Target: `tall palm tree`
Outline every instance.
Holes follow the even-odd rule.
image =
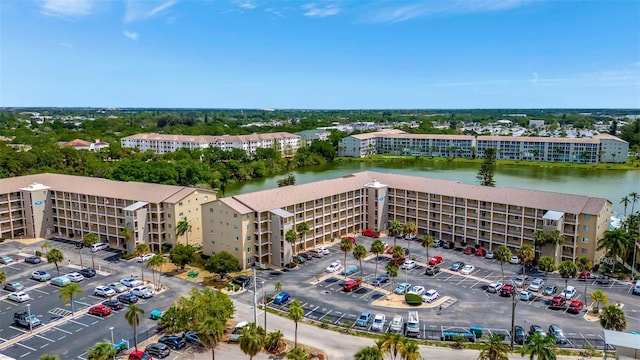
[[[212,360],[215,360],[215,348],[220,341],[221,341],[224,334],[225,324],[226,323],[215,317],[208,316],[204,320],[200,325],[198,329],[199,333],[199,338],[203,345],[208,348],[211,348],[212,356]]]
[[[370,248],[370,252],[376,255],[376,259],[374,277],[374,279],[377,278],[378,259],[381,254],[383,254],[386,249],[384,243],[379,239],[375,239],[372,243]]]
[[[575,264],[570,260],[565,260],[560,264],[558,268],[558,272],[560,273],[561,277],[565,279],[565,290],[568,284],[568,279],[571,278],[575,277],[577,273],[577,268]]]
[[[547,239],[547,244],[551,244],[554,245],[554,256],[558,257],[557,256],[557,253],[559,246],[563,245],[566,240],[565,236],[558,230],[556,229],[549,233]]]
[[[555,271],[556,267],[555,261],[552,257],[548,256],[543,256],[539,259],[538,263],[538,267],[540,270],[545,272],[545,277],[547,277],[549,272],[551,272]]]
[[[613,273],[615,270],[615,264],[618,257],[624,257],[628,250],[628,248],[632,242],[629,236],[628,232],[621,228],[617,228],[613,230],[605,231],[603,238],[598,241],[597,250],[606,249],[609,255],[613,257],[614,259],[612,271]]]
[[[434,246],[434,242],[433,238],[430,234],[426,234],[422,237],[421,242],[421,246],[425,248],[426,250],[427,261],[429,258],[429,248]]]
[[[137,328],[140,323],[140,315],[146,313],[143,309],[139,307],[135,304],[129,304],[129,305],[125,314],[125,318],[130,326],[133,328],[134,338],[134,347],[137,351],[137,344],[138,346],[137,337]]]
[[[501,270],[502,274],[502,279],[504,279],[504,271],[503,266],[504,262],[508,261],[510,260],[512,256],[512,252],[511,251],[508,247],[504,245],[499,245],[495,250],[495,258],[500,261]]]
[[[362,259],[366,257],[367,255],[367,250],[365,246],[361,244],[356,244],[352,251],[353,258],[360,262],[361,277],[363,278],[364,276],[363,274]]]
[[[38,360],[59,360],[59,357],[57,355],[45,354],[38,358]]]
[[[113,347],[113,345],[107,342],[100,342],[95,344],[88,350],[87,355],[87,360],[110,360],[116,355],[116,351]]]
[[[41,246],[42,251],[45,255],[48,251],[50,247],[51,248],[52,247],[50,243],[48,241],[44,241]]]
[[[294,257],[296,248],[295,243],[297,240],[297,234],[295,230],[294,229],[290,229],[286,232],[285,237],[285,241],[289,243],[291,245],[292,249],[292,257],[293,255]]]
[[[133,231],[131,228],[131,223],[126,223],[125,227],[119,232],[119,236],[121,236],[124,240],[124,248],[127,249],[127,253],[132,253],[134,249],[133,248],[129,248],[130,242],[133,239],[134,235]]]
[[[521,349],[521,355],[524,356],[529,353],[529,360],[556,360],[555,350],[556,346],[556,342],[554,338],[549,335],[543,336],[540,333],[536,332],[529,337],[527,341]]]
[[[291,303],[291,304],[289,308],[288,315],[289,319],[293,320],[295,325],[295,329],[294,348],[297,348],[297,341],[298,323],[304,316],[304,309],[301,305],[300,300],[296,300]]]
[[[145,243],[137,243],[139,244],[136,244],[133,254],[135,258],[136,257],[144,255],[150,252],[149,246]],[[144,266],[145,266],[144,262],[141,262],[141,279],[144,283]]]
[[[310,232],[310,228],[308,224],[309,223],[303,222],[298,224],[297,223],[296,230],[297,233],[300,238],[300,240],[303,245],[304,250],[306,250],[306,242],[304,242],[304,236],[308,233]]]
[[[532,238],[534,246],[534,251],[536,255],[536,257],[540,250],[539,249],[544,246],[547,242],[547,234],[543,233],[545,232],[541,230],[535,230],[532,234]]]
[[[98,235],[94,233],[89,233],[84,236],[83,243],[84,247],[90,247],[98,242]],[[92,268],[96,269],[95,268],[95,263],[94,258],[95,252],[91,251],[90,251],[92,262]],[[82,251],[82,249],[79,250]]]
[[[353,356],[354,360],[383,360],[383,354],[381,350],[375,346],[368,346],[360,349]]]
[[[418,231],[418,229],[414,222],[408,222],[403,225],[402,231],[403,235],[412,237],[416,235]],[[410,249],[411,240],[407,240],[408,242],[408,246]]]
[[[417,341],[413,340],[406,339],[400,343],[400,348],[399,348],[402,360],[421,360],[422,358],[419,351],[420,350]]]
[[[276,282],[274,285],[274,289],[277,293],[278,292],[282,291],[282,283],[280,282]]]
[[[391,287],[393,290],[394,286],[394,280],[398,275],[399,267],[394,261],[390,261],[386,264],[385,268],[386,274],[390,277],[392,286]]]
[[[386,332],[383,336],[382,340],[383,342],[382,347],[383,351],[388,353],[392,360],[395,360],[402,346],[404,339],[400,334],[396,333]]]
[[[246,354],[250,356],[250,360],[256,355],[260,352],[264,345],[265,339],[265,330],[254,323],[251,323],[241,329],[241,335],[239,342],[240,349]]]
[[[478,360],[508,360],[508,355],[510,352],[510,348],[508,344],[504,343],[505,335],[503,334],[493,334],[485,339],[488,341],[483,345],[481,352],[478,357]]]
[[[268,333],[265,340],[265,346],[264,344],[265,349],[269,352],[277,352],[281,347],[283,342],[284,336],[284,334],[279,330],[275,330],[275,331]]]
[[[7,275],[5,271],[0,271],[0,286],[4,284],[7,280]]]
[[[627,322],[626,317],[623,311],[619,306],[615,305],[610,305],[603,308],[600,314],[600,323],[603,328],[606,329],[618,331],[624,331],[627,327]]]
[[[640,196],[637,192],[633,192],[628,195],[630,196],[632,203],[632,208],[631,213],[633,213],[635,212],[634,208],[637,201],[640,200]]]
[[[576,266],[578,270],[578,271],[591,270],[592,268],[592,264],[591,260],[587,257],[583,256],[576,259]]]
[[[394,241],[394,246],[396,246],[396,236],[400,235],[401,234],[403,229],[403,226],[399,221],[393,220],[389,222],[388,229],[388,234],[393,237]]]
[[[340,248],[344,253],[344,264],[343,264],[345,271],[345,275],[346,273],[346,267],[347,265],[346,260],[347,252],[351,252],[353,250],[354,246],[354,245],[350,239],[346,237],[344,237],[343,239],[342,237],[340,244]]]
[[[602,290],[598,289],[593,291],[590,295],[592,302],[596,303],[595,309],[595,312],[598,312],[599,306],[601,304],[605,305],[608,304],[608,297]]]
[[[58,296],[62,300],[63,304],[65,304],[70,301],[72,310],[72,316],[74,313],[74,307],[73,296],[81,294],[85,291],[81,287],[79,283],[72,282],[60,288]]]
[[[186,217],[185,217],[181,220],[180,220],[176,226],[176,236],[179,237],[185,235],[185,245],[189,245],[188,234],[192,231],[192,227],[190,223]]]
[[[627,210],[628,206],[631,202],[631,200],[629,198],[629,196],[625,196],[621,199],[620,204],[622,204],[624,207],[624,214],[626,217],[627,213]]]
[[[167,258],[161,254],[156,254],[145,263],[148,267],[152,268],[154,280],[154,283],[156,283],[155,280],[157,274],[157,283],[156,288],[160,288],[161,271],[160,273],[161,267],[169,262]]]
[[[525,265],[527,261],[535,259],[534,258],[534,252],[533,248],[529,245],[528,244],[524,244],[518,249],[517,254],[516,254],[522,263],[522,272],[524,275],[525,271]]]
[[[290,360],[305,360],[309,359],[309,354],[302,348],[295,348],[287,354],[287,359]]]
[[[53,248],[47,252],[46,257],[47,261],[50,263],[54,263],[56,267],[58,277],[59,275],[60,277],[59,264],[64,260],[64,256],[63,253],[59,250],[55,248]]]

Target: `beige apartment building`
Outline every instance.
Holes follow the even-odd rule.
[[[532,244],[532,233],[537,230],[550,232],[556,229],[562,232],[567,241],[561,246],[543,248],[542,253],[552,255],[558,262],[567,259],[574,260],[581,256],[586,256],[596,263],[603,255],[603,251],[596,251],[596,243],[609,228],[611,204],[607,199],[523,189],[487,187],[444,180],[371,172],[361,172],[340,178],[267,190],[219,199],[203,206],[203,252],[208,255],[221,251],[228,251],[242,261],[245,269],[255,265],[260,267],[273,266],[280,267],[289,262],[293,253],[292,245],[284,240],[286,232],[305,221],[311,230],[295,242],[296,253],[335,241],[348,234],[358,233],[366,227],[385,232],[389,221],[414,222],[418,227],[419,236],[428,233],[437,239],[454,241],[458,244],[480,246],[490,250],[500,245],[506,245],[514,252],[524,244]]]
[[[130,251],[140,242],[148,244],[152,250],[159,251],[164,243],[172,245],[188,242],[193,245],[202,244],[202,228],[201,205],[216,200],[216,193],[208,190],[187,187],[133,182],[124,182],[95,178],[47,173],[10,178],[0,180],[0,237],[9,238],[47,238],[56,236],[80,241],[88,232],[97,234],[101,242],[107,242],[111,247]],[[191,226],[191,231],[177,239],[175,231],[177,224],[185,218]],[[131,234],[129,242],[125,242],[125,228]]]

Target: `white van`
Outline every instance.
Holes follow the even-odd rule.
[[[632,294],[635,295],[640,295],[640,280],[637,280],[633,289]]]
[[[249,324],[248,322],[244,321],[237,324],[232,331],[231,335],[230,336],[230,341],[234,342],[238,342],[240,338],[242,335],[241,330]]]
[[[91,245],[91,251],[94,252],[95,252],[109,248],[109,245],[106,243],[98,243]]]

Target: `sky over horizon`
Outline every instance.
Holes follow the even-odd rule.
[[[640,108],[640,1],[506,0],[371,1],[143,0],[1,0],[0,5],[0,107],[105,107],[358,109],[564,108]]]

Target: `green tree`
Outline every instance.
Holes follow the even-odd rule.
[[[405,339],[400,343],[399,351],[401,355],[402,360],[421,360],[422,358],[419,351],[420,350],[418,344],[415,340]]]
[[[584,256],[580,256],[576,261],[576,266],[579,272],[580,271],[587,271],[592,269],[592,264],[591,260],[588,257]]]
[[[221,292],[208,289],[200,290],[196,288],[192,288],[188,296],[181,296],[174,304],[165,311],[159,323],[159,327],[171,333],[186,331],[191,331],[199,328],[206,318],[213,317],[225,324],[233,315],[235,311],[235,307],[227,295]]]
[[[602,239],[601,238],[598,242],[597,250],[606,249],[609,256],[613,257],[614,260],[612,272],[615,272],[615,264],[618,257],[624,257],[627,253],[628,249],[632,242],[630,238],[628,233],[622,228],[616,228],[616,229],[605,232]]]
[[[304,249],[306,250],[306,242],[304,242],[304,236],[310,232],[310,228],[308,224],[304,222],[297,224],[296,231],[299,237]]]
[[[527,261],[533,260],[535,255],[534,252],[533,248],[529,245],[528,244],[524,244],[517,250],[517,255],[521,262],[523,267],[522,270],[523,274],[525,273],[524,268],[525,265]]]
[[[391,287],[393,290],[394,286],[394,280],[398,275],[399,267],[394,261],[390,261],[386,264],[385,268],[386,274],[390,277],[392,285]]]
[[[433,238],[430,234],[426,234],[422,237],[421,242],[421,246],[425,248],[426,250],[427,261],[429,258],[429,248],[433,247],[434,246],[434,242]]]
[[[55,248],[53,248],[46,253],[46,258],[49,263],[54,263],[56,267],[58,277],[59,275],[60,277],[59,264],[64,260],[64,256],[63,253],[59,250]]]
[[[394,246],[396,246],[396,237],[401,234],[403,230],[403,226],[399,221],[393,220],[389,222],[388,228],[388,232],[389,236],[392,236],[394,241]]]
[[[551,256],[543,256],[539,259],[538,263],[538,267],[540,270],[545,272],[545,277],[547,277],[549,272],[553,272],[556,268],[555,261]]]
[[[532,238],[536,255],[539,253],[541,247],[543,247],[547,242],[547,234],[543,232],[545,231],[539,230],[535,230],[532,234]]]
[[[608,304],[608,296],[601,290],[598,289],[593,291],[590,295],[592,302],[597,303],[595,307],[594,312],[598,312],[599,306],[600,304],[604,304],[604,305]]]
[[[366,346],[368,347],[363,347],[358,350],[359,351],[354,354],[354,360],[383,360],[383,354],[381,350],[375,346]]]
[[[502,278],[504,281],[504,271],[503,266],[504,262],[508,261],[510,260],[512,256],[512,252],[511,251],[508,247],[504,245],[499,245],[495,250],[495,258],[500,261],[501,270],[502,274]]]
[[[416,235],[418,231],[418,229],[414,222],[408,222],[404,224],[402,228],[402,234],[406,236],[407,235]]]
[[[150,249],[148,245],[144,243],[137,243],[135,247],[133,254],[134,256],[138,257],[146,254],[150,252]],[[140,262],[141,268],[141,278],[144,283],[144,262]]]
[[[134,247],[129,246],[131,245],[130,243],[133,238],[134,234],[131,228],[131,223],[127,223],[123,229],[119,232],[119,236],[123,238],[124,240],[124,248],[128,250],[126,251],[129,253],[133,253]]]
[[[640,199],[640,195],[639,193],[634,191],[629,194],[629,196],[632,202],[632,207],[631,212],[632,214],[635,213],[635,205]]]
[[[81,288],[80,283],[72,282],[60,288],[58,296],[62,301],[64,305],[68,302],[71,302],[72,316],[75,312],[73,297],[82,293],[85,291]]]
[[[168,259],[164,255],[160,254],[156,254],[149,259],[145,264],[153,270],[154,282],[157,288],[161,288],[160,280],[161,278],[160,270],[164,265],[168,263]],[[156,274],[157,276],[157,283],[156,280]]]
[[[488,148],[484,150],[484,159],[476,177],[482,186],[487,186],[494,187],[495,185],[494,175],[496,162],[496,148]]]
[[[568,283],[568,279],[571,278],[575,277],[577,273],[577,269],[575,264],[570,260],[565,260],[559,265],[558,270],[558,271],[561,276],[561,277],[565,279],[565,287],[566,289]]]
[[[556,346],[556,342],[554,338],[549,335],[543,336],[540,333],[536,332],[528,338],[527,341],[521,349],[521,355],[524,356],[529,354],[529,360],[556,360],[555,350]]]
[[[379,255],[383,254],[386,249],[384,243],[379,239],[375,239],[372,243],[370,248],[370,252],[376,255],[376,259],[374,277],[374,279],[377,278],[377,271],[379,259]]]
[[[7,275],[5,271],[0,271],[0,286],[4,284],[7,280]]]
[[[133,329],[134,339],[134,347],[137,351],[137,344],[138,346],[137,337],[137,328],[140,323],[140,316],[146,312],[135,304],[129,304],[126,312],[124,316],[128,323]]]
[[[362,260],[364,258],[367,256],[367,250],[365,246],[361,244],[356,244],[352,251],[352,254],[355,260],[359,261],[360,265],[361,275],[361,277],[364,277],[363,273]]]
[[[346,261],[347,253],[352,251],[354,247],[354,245],[350,239],[346,237],[344,237],[343,239],[342,237],[340,244],[340,248],[344,253],[344,261],[343,265],[345,270],[345,275],[346,273],[346,269],[347,265]]]
[[[87,360],[109,360],[113,358],[116,354],[116,350],[114,350],[112,344],[105,342],[98,342],[90,348],[87,353]]]
[[[295,333],[294,348],[297,348],[297,339],[298,327],[298,323],[304,316],[304,309],[301,305],[300,301],[296,300],[291,303],[291,304],[289,308],[288,315],[289,319],[293,320],[295,324]]]
[[[38,360],[59,360],[59,357],[57,355],[45,354],[38,358]]]
[[[265,330],[254,323],[251,323],[246,326],[240,330],[242,335],[239,340],[239,345],[241,350],[246,354],[250,356],[250,360],[253,359],[253,356],[257,355],[264,346],[265,338]]]
[[[189,243],[188,234],[192,231],[192,227],[190,223],[186,217],[185,217],[177,223],[175,230],[176,232],[176,237],[181,237],[181,236],[185,235],[185,245],[189,245]]]
[[[276,282],[274,285],[274,290],[278,293],[282,291],[282,283],[280,282]]]
[[[281,349],[283,343],[284,335],[280,330],[275,330],[275,331],[268,333],[265,340],[264,348],[269,352],[276,353]]]
[[[296,231],[294,229],[290,229],[286,232],[285,236],[285,240],[291,245],[292,249],[292,256],[296,255],[295,254],[296,247],[297,235]]]
[[[631,202],[631,201],[628,196],[624,196],[621,200],[620,205],[621,203],[624,207],[624,214],[626,217],[627,213],[627,210],[628,206]]]
[[[176,246],[171,249],[170,254],[170,261],[183,271],[186,265],[192,262],[196,259],[195,252],[195,248],[190,245],[177,244]]]
[[[231,254],[225,251],[220,252],[216,253],[208,259],[204,266],[205,270],[217,274],[221,280],[229,273],[236,272],[241,270],[241,265],[238,259]]]
[[[600,322],[601,326],[605,329],[619,331],[624,331],[627,327],[627,322],[626,317],[623,311],[619,306],[615,305],[604,306],[600,314]]]
[[[386,332],[382,338],[382,351],[388,353],[392,360],[395,360],[402,346],[404,339],[400,334],[396,333]]]
[[[198,328],[199,334],[199,338],[203,345],[207,348],[211,349],[212,356],[212,360],[215,360],[215,349],[217,345],[222,339],[224,335],[224,331],[226,322],[221,321],[221,319],[209,316],[205,318]]]
[[[287,359],[290,360],[307,360],[309,357],[308,353],[302,348],[295,348],[287,354]]]
[[[89,233],[87,234],[86,234],[83,240],[83,245],[86,247],[90,247],[98,242],[98,235],[94,233]],[[94,257],[95,252],[91,251],[90,252],[92,260],[92,268],[96,269],[95,268],[95,264]]]
[[[503,334],[493,334],[486,337],[486,341],[483,345],[483,347],[478,357],[478,360],[508,360],[508,354],[511,352],[508,344],[504,343],[505,335]]]

